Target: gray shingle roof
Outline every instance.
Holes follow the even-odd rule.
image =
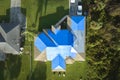
[[[17,26],[19,24],[17,23],[2,23],[0,24],[4,31],[7,33]]]
[[[0,42],[5,42],[5,39],[3,37],[1,33],[0,34]]]
[[[14,54],[18,54],[19,53],[20,45],[20,27],[18,23],[2,23],[1,25],[0,23],[1,27],[0,25],[1,28],[0,29],[3,29],[1,30],[0,31],[1,31],[0,34],[0,39],[1,37],[0,42],[3,41],[1,42],[5,41],[3,42],[7,45],[5,46],[0,47],[1,48],[5,50],[1,50],[6,53],[7,52]],[[5,33],[4,34],[4,35],[1,34]],[[7,37],[4,37],[5,36]]]

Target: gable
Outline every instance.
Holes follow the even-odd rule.
[[[55,69],[65,69],[66,68],[66,64],[65,61],[59,53],[52,61],[52,67],[53,71]]]
[[[85,28],[85,17],[83,16],[71,16],[71,25],[70,26],[73,31],[76,30],[84,30]]]

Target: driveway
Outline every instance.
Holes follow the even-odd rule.
[[[71,3],[70,1],[72,0],[69,0],[69,15],[71,16],[76,15],[77,9],[78,4],[79,0],[75,0],[75,3]]]
[[[25,16],[21,13],[21,0],[11,0],[11,4],[10,15],[10,22],[16,22],[20,23],[21,27],[25,27],[26,20]]]
[[[18,19],[17,15],[21,13],[20,6],[21,8],[21,0],[11,0],[11,5],[10,9],[11,7],[10,12],[10,22],[18,22]]]

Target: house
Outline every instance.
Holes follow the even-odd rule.
[[[20,54],[21,39],[21,29],[25,27],[25,20],[27,19],[23,19],[23,18],[20,8],[21,2],[20,4],[21,0],[17,1],[15,1],[11,0],[10,16],[10,22],[8,23],[0,23],[0,60],[5,60],[5,54],[12,54],[16,55]]]
[[[4,53],[18,54],[19,53],[20,45],[20,27],[18,23],[1,23],[0,26],[0,51],[2,51]]]
[[[66,29],[61,29],[62,26],[60,26],[61,24],[57,27],[52,26],[51,29],[47,29],[45,30],[44,28],[43,32],[40,33],[35,39],[34,46],[35,44],[34,51],[34,59],[37,61],[50,61],[52,62],[51,66],[52,64],[52,71],[65,71],[66,67],[66,63],[68,63],[65,61],[85,61],[85,17],[83,16],[67,16],[66,19],[67,17],[67,22],[66,22],[67,24]],[[58,26],[58,23],[57,24]]]

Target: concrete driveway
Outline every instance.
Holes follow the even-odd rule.
[[[70,1],[72,0],[69,0],[69,15],[71,16],[76,15],[77,11],[77,8],[79,0],[75,0],[75,3],[71,3]]]
[[[11,0],[11,4],[10,15],[10,22],[15,22],[20,23],[21,27],[25,27],[26,22],[26,18],[21,12],[21,0]]]

